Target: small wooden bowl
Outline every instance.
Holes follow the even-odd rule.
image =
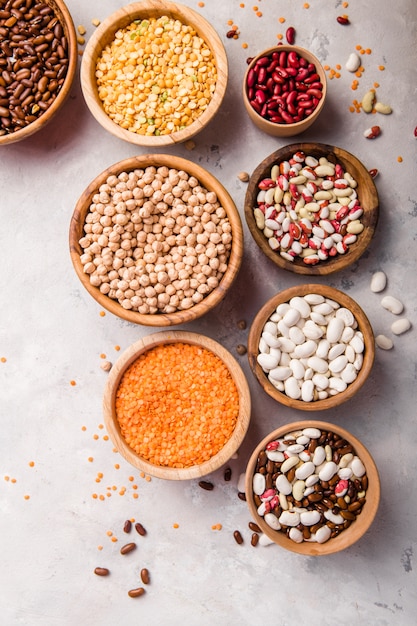
[[[320,275],[328,275],[344,269],[357,261],[369,246],[376,230],[379,213],[379,202],[377,190],[374,182],[365,166],[353,155],[344,149],[330,145],[317,143],[298,143],[285,146],[266,157],[256,168],[252,174],[247,187],[244,210],[247,224],[253,238],[263,253],[276,265],[281,268],[295,273],[313,276]],[[358,198],[364,212],[360,219],[365,228],[358,236],[356,242],[350,245],[348,251],[344,254],[339,254],[315,265],[306,265],[299,256],[291,262],[283,258],[278,251],[273,251],[262,231],[257,227],[253,211],[256,206],[256,200],[259,190],[258,185],[261,180],[270,176],[272,166],[288,159],[298,151],[319,158],[323,156],[333,163],[340,163],[345,170],[351,174],[358,184],[356,190]]]
[[[236,278],[241,265],[243,253],[243,229],[238,211],[230,195],[217,179],[199,165],[177,156],[152,154],[133,157],[121,161],[111,166],[98,175],[89,185],[79,199],[74,210],[70,225],[69,241],[71,258],[76,272],[83,285],[94,299],[104,308],[115,315],[129,322],[149,326],[163,327],[186,323],[199,318],[217,305],[225,296]],[[84,233],[83,229],[85,221],[93,196],[110,175],[115,175],[137,169],[143,169],[149,166],[175,168],[196,177],[207,190],[215,192],[220,203],[226,211],[232,230],[232,245],[227,268],[218,286],[212,291],[200,302],[191,308],[170,313],[144,314],[123,308],[117,301],[101,293],[100,289],[91,284],[88,276],[84,271],[80,258],[82,251],[79,242]]]
[[[256,378],[266,393],[280,403],[291,408],[306,411],[320,411],[334,408],[349,400],[356,394],[366,381],[371,371],[375,355],[374,335],[369,320],[361,308],[353,299],[343,292],[329,286],[317,284],[306,284],[295,286],[278,293],[265,303],[256,316],[251,326],[248,338],[248,357],[250,366]],[[345,390],[325,399],[308,402],[293,399],[277,389],[268,379],[257,360],[259,341],[265,324],[279,304],[287,302],[295,296],[304,296],[311,293],[317,293],[336,302],[352,312],[357,322],[359,330],[363,333],[364,343],[363,363],[357,377]]]
[[[81,65],[81,84],[84,97],[88,107],[93,115],[103,128],[117,137],[133,144],[154,149],[187,141],[205,128],[217,113],[225,94],[228,77],[228,65],[226,53],[222,41],[212,26],[199,13],[188,7],[172,2],[168,3],[162,0],[142,0],[125,6],[117,10],[101,23],[88,42],[85,49]],[[217,68],[217,79],[216,88],[207,109],[187,127],[167,135],[151,136],[142,135],[122,128],[107,115],[98,96],[98,91],[95,73],[97,61],[103,49],[113,41],[116,31],[126,27],[134,21],[149,18],[157,18],[162,16],[167,16],[178,20],[193,27],[198,34],[208,45],[214,57]]]
[[[249,388],[247,381],[240,366],[231,354],[222,346],[212,339],[200,334],[183,331],[162,331],[145,337],[136,342],[123,353],[110,371],[104,393],[103,408],[106,427],[113,442],[119,452],[130,464],[146,473],[156,477],[172,480],[185,480],[202,477],[216,470],[225,464],[237,450],[243,441],[249,425],[251,409],[251,402]],[[220,451],[208,460],[199,465],[190,466],[185,468],[178,468],[155,465],[141,457],[127,444],[121,433],[115,410],[115,404],[116,392],[122,377],[127,368],[142,354],[158,345],[176,343],[178,342],[199,346],[208,350],[222,360],[228,369],[237,388],[239,399],[239,412],[236,425],[231,437]]]
[[[308,556],[321,556],[336,553],[350,547],[361,538],[368,531],[376,516],[380,500],[380,481],[378,471],[372,456],[365,446],[355,437],[343,428],[326,422],[309,420],[291,423],[280,427],[265,437],[254,450],[247,465],[245,490],[247,503],[254,522],[259,526],[263,533],[281,547],[296,553]],[[340,534],[324,543],[310,542],[295,543],[284,532],[273,530],[257,512],[257,507],[253,499],[253,491],[252,487],[253,477],[259,453],[263,450],[269,442],[279,438],[290,432],[301,430],[309,427],[329,431],[335,433],[350,443],[365,466],[368,479],[368,487],[366,493],[366,500],[361,512],[347,529],[343,530]]]
[[[268,48],[254,57],[247,67],[244,77],[243,84],[243,99],[246,110],[253,123],[262,131],[270,135],[278,137],[288,137],[297,135],[306,131],[317,119],[324,108],[327,91],[326,74],[319,60],[309,51],[301,47],[293,45],[279,45],[281,46]],[[311,115],[300,121],[291,124],[275,123],[262,117],[251,105],[248,96],[248,77],[251,70],[255,65],[259,58],[272,55],[275,52],[295,52],[300,56],[306,59],[309,63],[313,63],[319,76],[323,87],[322,92],[322,97]]]
[[[71,14],[63,0],[45,0],[46,3],[51,6],[54,12],[61,22],[66,37],[68,42],[68,58],[69,62],[65,80],[57,96],[49,108],[37,119],[21,129],[9,134],[0,135],[0,146],[15,143],[25,139],[45,127],[60,109],[68,97],[74,80],[78,61],[78,50],[77,39],[74,25]]]

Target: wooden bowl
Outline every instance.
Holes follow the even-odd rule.
[[[186,141],[190,139],[207,126],[216,114],[224,98],[228,76],[228,66],[226,53],[221,40],[212,26],[199,14],[191,8],[172,2],[167,3],[162,0],[142,0],[125,6],[117,10],[101,23],[88,42],[85,49],[81,65],[81,84],[84,97],[88,107],[93,115],[103,128],[117,137],[136,145],[149,147],[153,149]],[[110,118],[104,110],[102,103],[99,97],[95,72],[97,61],[103,49],[113,41],[116,31],[124,28],[136,20],[161,17],[166,16],[179,20],[184,24],[192,26],[200,37],[206,42],[214,57],[217,68],[217,78],[216,87],[209,104],[202,114],[187,126],[170,134],[152,135],[143,135],[123,128]]]
[[[306,411],[320,411],[334,408],[351,399],[365,383],[371,371],[375,355],[374,335],[369,320],[358,304],[350,297],[341,291],[326,285],[314,284],[305,284],[299,286],[295,286],[278,293],[265,303],[256,316],[252,323],[248,338],[248,358],[251,369],[259,383],[266,393],[280,403],[291,408]],[[363,335],[364,343],[363,362],[355,380],[347,386],[345,390],[326,398],[308,402],[301,399],[293,399],[276,388],[270,381],[257,360],[259,342],[266,322],[279,305],[290,301],[294,297],[312,293],[319,294],[336,302],[342,307],[349,309],[357,321],[358,329]]]
[[[10,144],[21,141],[42,129],[56,114],[60,109],[66,100],[70,92],[75,76],[78,60],[78,51],[76,33],[72,17],[65,3],[61,0],[45,0],[46,3],[51,6],[54,12],[59,19],[63,28],[68,44],[68,57],[69,63],[65,80],[56,98],[45,112],[34,121],[25,126],[20,129],[8,134],[0,135],[0,146]]]
[[[200,334],[182,331],[162,331],[145,337],[135,343],[124,352],[110,371],[104,394],[103,407],[106,427],[113,442],[117,449],[128,462],[135,467],[155,477],[173,480],[186,480],[201,477],[214,471],[226,463],[238,449],[242,442],[249,426],[251,407],[250,393],[247,381],[240,366],[231,354],[217,342]],[[136,359],[147,351],[157,346],[178,342],[201,347],[211,352],[223,362],[229,371],[237,389],[239,402],[239,411],[235,428],[229,440],[215,455],[198,465],[192,465],[184,468],[156,465],[139,456],[126,442],[121,434],[115,408],[116,392],[125,371]]]
[[[99,304],[115,315],[129,322],[149,326],[168,326],[190,322],[200,317],[214,307],[224,298],[236,277],[241,265],[243,253],[243,232],[240,217],[236,207],[230,195],[217,179],[199,165],[177,156],[157,155],[142,155],[123,160],[109,167],[96,177],[88,186],[79,199],[74,210],[70,225],[69,241],[71,258],[77,275],[86,289]],[[79,242],[84,233],[85,219],[90,207],[92,199],[97,190],[107,179],[111,175],[127,172],[137,169],[144,169],[149,166],[166,166],[170,169],[175,168],[196,177],[201,184],[209,191],[214,191],[220,203],[225,210],[231,227],[232,237],[232,245],[226,271],[216,288],[207,295],[198,303],[186,310],[178,310],[172,313],[144,314],[134,310],[125,309],[118,301],[109,297],[101,292],[99,288],[92,285],[88,276],[84,271],[80,258],[83,251]]]
[[[263,533],[282,548],[307,556],[317,556],[333,554],[348,548],[360,539],[368,531],[376,516],[380,500],[380,481],[378,471],[374,461],[369,451],[357,438],[340,426],[319,421],[310,420],[291,423],[280,427],[265,437],[254,450],[247,465],[245,490],[247,503],[254,522],[259,526]],[[366,491],[366,499],[361,512],[351,524],[336,536],[323,543],[304,541],[300,543],[296,543],[283,532],[278,530],[273,530],[257,512],[257,507],[254,501],[252,483],[259,453],[264,450],[268,443],[294,431],[301,431],[306,428],[315,428],[336,434],[351,444],[364,465],[368,479],[368,487]]]
[[[297,135],[306,131],[317,119],[324,108],[327,92],[326,74],[319,60],[309,51],[301,47],[293,45],[279,45],[281,46],[268,48],[254,57],[248,65],[244,76],[242,93],[245,107],[248,114],[253,123],[262,131],[270,135],[278,137],[288,137]],[[256,64],[259,58],[271,56],[275,52],[296,52],[298,56],[305,58],[310,63],[314,64],[322,86],[322,97],[314,110],[311,114],[300,121],[293,123],[276,123],[262,117],[253,107],[250,102],[248,95],[248,77],[251,71]]]
[[[330,145],[317,143],[295,143],[279,149],[265,158],[256,168],[250,178],[245,197],[245,218],[252,236],[263,253],[276,265],[281,268],[298,274],[311,275],[327,275],[342,270],[356,262],[362,255],[371,243],[377,225],[379,213],[379,203],[378,194],[373,180],[365,166],[353,155],[344,149]],[[290,261],[282,257],[278,251],[272,250],[267,239],[257,225],[254,214],[259,182],[270,175],[272,166],[288,159],[298,151],[317,158],[326,157],[329,161],[340,164],[346,172],[349,172],[358,183],[356,189],[358,199],[363,210],[363,214],[360,219],[365,228],[357,237],[356,242],[349,245],[348,251],[344,254],[338,254],[314,265],[306,265],[300,257],[295,257],[294,261]]]

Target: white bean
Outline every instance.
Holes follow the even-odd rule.
[[[300,515],[298,512],[294,511],[287,510],[282,512],[279,518],[279,523],[282,525],[292,527],[297,527],[300,522]]]
[[[398,299],[392,296],[387,295],[382,299],[381,304],[383,307],[392,313],[397,315],[402,313],[402,312],[404,308],[403,303]]]
[[[357,71],[361,64],[361,60],[358,54],[354,52],[352,52],[349,56],[346,62],[345,66],[348,71],[353,73]]]
[[[387,278],[386,274],[382,271],[378,271],[373,274],[371,281],[371,285],[370,287],[372,292],[377,293],[378,293],[384,290],[386,286],[387,282]]]
[[[401,318],[397,320],[391,325],[391,330],[395,335],[399,335],[407,331],[411,328],[411,322],[406,318]]]
[[[266,485],[266,480],[264,475],[258,472],[256,472],[253,477],[253,490],[256,495],[261,495],[264,493]]]
[[[388,350],[392,349],[394,344],[392,340],[386,336],[382,334],[380,334],[375,337],[375,342],[378,347],[384,350]]]
[[[281,529],[281,525],[277,517],[274,513],[265,513],[264,518],[265,522],[274,530],[279,530]]]

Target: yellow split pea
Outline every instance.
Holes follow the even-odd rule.
[[[217,78],[217,71],[214,56],[206,43],[192,27],[172,18],[162,17],[135,21],[125,28],[117,30],[114,40],[104,48],[96,64],[96,76],[99,96],[105,111],[113,121],[123,128],[141,135],[154,136],[169,134],[187,127],[206,110],[214,94]]]
[[[193,466],[209,460],[222,449],[231,436],[235,428],[239,409],[238,391],[230,373],[223,361],[209,350],[192,344],[174,343],[159,345],[142,354],[124,373],[116,393],[115,409],[122,435],[129,446],[140,456],[155,465],[180,468]]]

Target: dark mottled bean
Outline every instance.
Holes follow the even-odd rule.
[[[135,529],[138,534],[142,536],[145,536],[147,532],[143,525],[140,523],[138,521],[135,525]]]
[[[143,584],[149,584],[150,580],[150,576],[149,571],[147,568],[142,568],[140,575],[142,580]]]
[[[135,547],[137,547],[135,543],[131,542],[131,543],[126,544],[120,549],[120,553],[123,555],[125,555],[131,552],[137,548]]]
[[[235,540],[239,545],[243,544],[243,538],[239,530],[235,530],[233,534]]]

